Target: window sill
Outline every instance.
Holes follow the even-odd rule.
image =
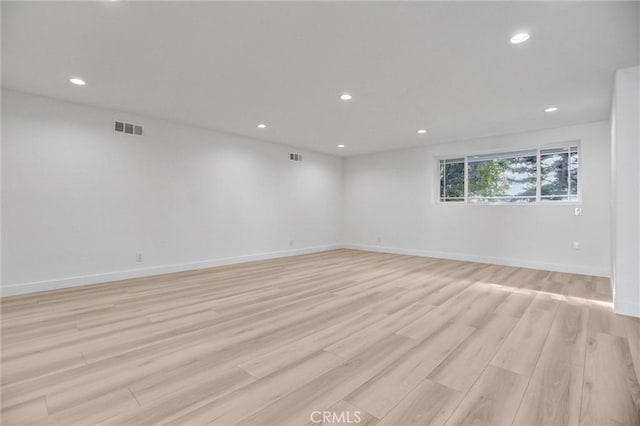
[[[438,201],[434,204],[444,206],[454,205],[463,206],[530,206],[583,206],[583,200],[579,200],[577,201],[541,201],[525,203],[496,202],[471,203],[465,202],[442,202]]]

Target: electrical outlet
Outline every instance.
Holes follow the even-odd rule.
[[[574,215],[577,216],[582,216],[582,211],[581,207],[576,207],[574,210]]]
[[[573,241],[573,248],[574,250],[578,250],[580,249],[580,245],[579,241]]]
[[[143,262],[143,254],[141,253],[137,253],[136,256],[136,262]]]

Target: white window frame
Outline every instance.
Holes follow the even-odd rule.
[[[449,203],[462,204],[467,203],[467,169],[466,158],[464,155],[456,156],[450,156],[439,158],[436,164],[437,182],[437,195],[436,199],[440,202],[440,160],[452,160],[462,158],[463,160],[462,164],[464,165],[464,197],[460,197],[460,201],[451,202],[441,201],[444,204]],[[445,185],[446,187],[446,180]]]
[[[514,206],[518,207],[522,206],[543,205],[582,205],[582,170],[583,154],[582,145],[580,140],[570,140],[551,143],[540,144],[532,148],[522,147],[513,147],[483,151],[474,151],[473,153],[463,154],[438,155],[434,157],[435,161],[435,178],[436,184],[435,203],[439,205],[491,206],[499,205],[502,206]],[[468,193],[468,158],[475,156],[508,153],[513,152],[515,153],[527,150],[536,150],[537,159],[536,196],[535,201],[518,203],[494,201],[480,202],[475,203],[469,202]],[[544,150],[558,148],[568,148],[576,146],[578,150],[578,188],[575,200],[555,200],[541,199],[541,151]],[[458,202],[442,201],[440,197],[440,161],[455,158],[464,158],[464,201]]]

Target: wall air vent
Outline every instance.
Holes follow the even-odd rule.
[[[114,131],[116,132],[140,136],[143,134],[143,127],[140,125],[118,121],[114,121]]]
[[[289,159],[292,161],[302,161],[303,159],[303,158],[302,154],[295,153],[291,152],[289,155]]]

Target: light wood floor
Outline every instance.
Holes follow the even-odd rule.
[[[336,251],[6,298],[2,299],[2,424],[80,425],[199,424],[306,425],[314,411],[328,411],[361,424],[400,425],[434,424],[639,425],[640,321],[611,313],[609,279],[483,264],[345,250]]]

